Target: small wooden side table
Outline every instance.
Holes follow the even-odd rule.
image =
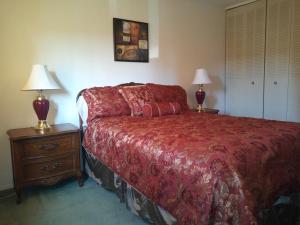
[[[10,139],[12,160],[14,183],[14,187],[17,197],[17,203],[21,203],[21,190],[26,187],[38,185],[53,185],[64,179],[76,176],[81,187],[83,184],[83,179],[80,167],[80,136],[79,129],[71,124],[59,124],[51,126],[51,128],[42,133],[36,130],[32,127],[26,128],[8,130],[7,133]]]

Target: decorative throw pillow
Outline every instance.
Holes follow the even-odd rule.
[[[185,91],[181,86],[175,85],[167,85],[153,84],[150,83],[145,85],[150,89],[154,96],[155,101],[158,102],[177,102],[180,104],[182,113],[183,112],[190,110],[189,109],[187,102],[187,96]]]
[[[140,116],[144,113],[142,107],[144,106],[145,102],[152,102],[154,101],[154,97],[152,93],[149,89],[149,88],[144,85],[141,85],[137,86],[131,86],[121,87],[119,91],[122,95],[125,100],[128,104],[131,110],[131,116]]]
[[[96,118],[103,117],[113,116],[130,115],[130,109],[128,105],[119,92],[119,87],[95,87],[87,89],[83,92],[83,96],[88,106],[88,117],[87,122],[89,122]]]
[[[148,103],[144,103],[146,104],[143,106],[143,116],[149,117],[162,116],[167,115],[171,115],[180,114],[181,110],[181,107],[179,103],[177,102],[152,102]]]

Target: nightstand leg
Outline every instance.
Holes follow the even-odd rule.
[[[81,188],[84,184],[84,181],[82,173],[81,174],[77,176],[78,184]]]
[[[16,203],[19,204],[21,203],[21,189],[16,189],[15,193],[16,191]]]

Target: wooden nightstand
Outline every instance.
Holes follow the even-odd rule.
[[[71,124],[60,124],[58,125],[54,125],[48,130],[43,133],[41,133],[33,128],[27,128],[8,130],[7,133],[10,139],[14,182],[14,186],[17,197],[17,203],[21,203],[21,190],[26,187],[37,185],[53,185],[64,179],[76,176],[81,187],[83,184],[82,174],[80,168],[80,138],[79,129]]]
[[[198,113],[205,113],[214,114],[218,114],[219,112],[219,110],[218,109],[214,109],[204,108],[204,111]],[[192,109],[192,111],[197,112],[198,112],[198,109]]]

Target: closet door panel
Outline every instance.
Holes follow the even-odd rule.
[[[290,0],[272,0],[268,2],[267,26],[266,47],[266,64],[265,77],[288,77],[289,71],[289,67],[290,33]]]
[[[265,44],[265,10],[266,4],[265,0],[258,0],[256,2],[230,10],[226,12],[226,81],[227,85],[226,92],[226,113],[233,115],[256,117],[262,117],[263,112],[262,108],[263,96],[264,58]],[[252,81],[254,81],[254,85],[251,85]]]
[[[265,80],[265,85],[264,106],[264,118],[267,119],[277,120],[281,120],[285,121],[287,117],[287,99],[288,91],[287,93],[288,87],[288,79],[284,77],[266,77]]]
[[[265,0],[258,0],[256,2],[230,10],[226,12],[226,77],[263,77],[264,75],[265,40]]]
[[[287,110],[287,100],[288,78],[289,71],[290,37],[290,0],[272,0],[268,2],[267,8],[268,14],[267,12],[266,43],[266,53],[265,76],[264,103],[264,118],[278,120],[286,120]]]
[[[236,116],[242,116],[260,118],[262,117],[263,109],[263,97],[262,99],[263,91],[263,78],[256,78],[250,79],[241,77],[243,78],[228,78],[226,81],[226,93],[227,91],[226,100],[226,109],[228,114]]]
[[[287,119],[290,121],[300,122],[300,12],[300,0],[292,0],[292,26],[291,31],[292,29],[290,56],[290,71],[289,78],[288,99],[288,106]]]
[[[293,3],[292,8],[293,9],[292,16],[292,35],[291,40],[290,69],[290,77],[294,78],[295,77],[300,77],[300,1],[298,0],[292,0]]]

